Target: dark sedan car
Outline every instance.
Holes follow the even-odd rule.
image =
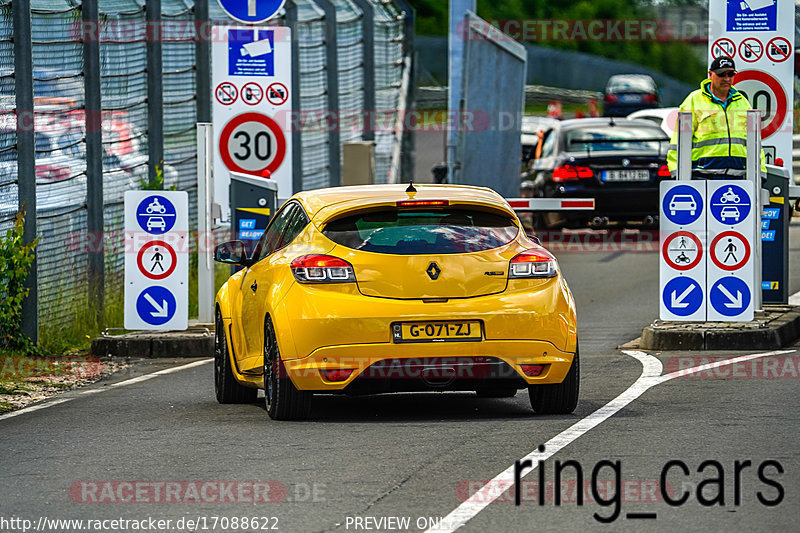
[[[669,138],[659,127],[647,121],[599,118],[567,120],[556,124],[544,134],[541,157],[530,162],[528,171],[523,175],[522,195],[544,198],[595,198],[595,211],[570,211],[542,213],[537,219],[537,225],[545,228],[594,226],[600,227],[619,222],[624,224],[632,222],[649,226],[656,225],[658,213],[659,182],[671,177],[665,162]]]
[[[616,116],[623,117],[637,110],[655,108],[659,106],[659,93],[655,82],[650,76],[644,75],[616,75],[610,77],[605,88],[604,101],[604,116]]]

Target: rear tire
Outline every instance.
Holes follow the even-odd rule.
[[[271,319],[266,317],[264,333],[264,373],[265,407],[270,418],[274,420],[305,420],[310,416],[313,393],[298,390],[287,375],[283,362],[281,358],[273,325]]]
[[[215,324],[215,339],[214,372],[215,393],[217,401],[222,404],[235,404],[252,403],[256,400],[258,391],[254,388],[244,386],[236,381],[232,367],[221,314],[217,310]]]
[[[575,411],[579,395],[580,381],[580,370],[579,353],[576,345],[576,352],[570,369],[562,383],[538,385],[529,385],[528,389],[531,405],[534,411],[539,414],[569,414]]]

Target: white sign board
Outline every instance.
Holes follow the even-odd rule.
[[[754,190],[752,182],[741,180],[726,180],[722,181],[708,181],[707,186],[708,207],[706,221],[708,239],[707,282],[708,290],[707,321],[751,321],[754,316],[753,281],[754,277],[754,251],[752,247],[755,243],[753,198]]]
[[[713,57],[728,55],[734,59],[738,73],[734,79],[734,86],[745,94],[752,107],[763,111],[762,124],[762,142],[767,164],[775,164],[776,158],[782,158],[787,169],[792,167],[792,136],[793,128],[795,3],[790,0],[710,0],[709,5],[709,65]]]
[[[126,191],[124,197],[125,255],[124,294],[124,328],[132,330],[185,330],[188,326],[188,266],[189,262],[188,205],[188,194],[184,191]]]
[[[659,303],[661,320],[686,321],[706,321],[706,262],[705,249],[706,223],[705,219],[706,189],[706,181],[661,181],[660,186],[660,212],[661,246]]]
[[[743,180],[694,180],[690,181],[665,181],[660,184],[660,227],[661,231],[660,286],[660,319],[674,321],[752,321],[754,316],[753,290],[755,269],[753,244],[755,240],[753,183]]]
[[[265,177],[275,181],[283,198],[293,195],[292,173],[291,112],[292,108],[291,35],[288,27],[242,26],[219,27],[219,38],[212,43],[212,86],[213,96],[212,105],[215,142],[214,168],[215,198],[221,206],[223,219],[230,220],[229,191],[230,171]]]

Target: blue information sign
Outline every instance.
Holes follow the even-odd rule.
[[[727,0],[727,31],[740,31],[744,32],[757,31],[776,31],[777,25],[777,3],[773,0]]]
[[[166,288],[159,286],[150,286],[140,293],[136,302],[136,311],[142,321],[154,326],[160,326],[170,321],[176,312],[176,300],[173,294]]]
[[[252,24],[260,23],[268,20],[275,16],[284,5],[285,0],[218,0],[220,6],[230,17],[240,22]]]
[[[690,277],[682,276],[673,279],[666,283],[662,296],[664,304],[669,312],[678,316],[688,316],[697,312],[700,308],[703,302],[703,291],[698,282]]]
[[[703,199],[700,193],[693,187],[686,185],[678,185],[670,189],[664,194],[663,203],[663,211],[666,217],[673,223],[680,226],[684,226],[693,223],[699,219],[703,210]]]
[[[176,220],[176,209],[172,202],[163,196],[155,194],[147,197],[139,203],[136,209],[136,216],[139,226],[148,233],[156,235],[160,235],[170,231],[175,224]]]
[[[228,30],[228,75],[233,76],[260,76],[271,77],[275,75],[274,34],[273,30],[239,29]]]
[[[709,209],[713,217],[721,223],[728,225],[734,225],[746,219],[750,212],[751,208],[751,200],[748,193],[742,187],[735,185],[721,186],[711,196]]]
[[[751,296],[750,290],[746,282],[736,277],[730,276],[726,276],[716,281],[712,286],[709,292],[709,300],[712,306],[719,314],[729,317],[735,317],[747,310],[750,304]]]

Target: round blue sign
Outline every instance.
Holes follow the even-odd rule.
[[[703,206],[703,199],[701,194],[695,188],[688,185],[677,185],[665,193],[662,203],[663,212],[667,219],[676,225],[683,226],[690,224],[698,220],[702,214]]]
[[[673,279],[665,284],[662,296],[663,301],[668,311],[675,315],[684,317],[692,315],[699,310],[703,302],[703,291],[698,282],[690,277],[682,276]]]
[[[157,235],[161,235],[171,230],[176,221],[176,211],[175,207],[166,197],[159,195],[150,195],[140,202],[136,209],[137,222],[142,229],[148,233]]]
[[[138,297],[136,303],[136,310],[139,317],[145,322],[154,326],[160,326],[170,321],[176,313],[176,300],[173,294],[166,288],[159,286],[151,286],[142,291]]]
[[[738,185],[724,185],[715,191],[711,196],[709,209],[715,219],[724,224],[732,226],[746,219],[751,209],[751,200],[746,190]]]
[[[719,314],[729,317],[734,317],[742,314],[749,308],[751,297],[750,290],[748,284],[739,278],[731,276],[726,276],[718,280],[713,284],[709,293],[709,300],[712,306]]]
[[[240,22],[252,24],[260,23],[268,20],[274,17],[284,5],[285,0],[218,0],[220,7],[232,18]]]

